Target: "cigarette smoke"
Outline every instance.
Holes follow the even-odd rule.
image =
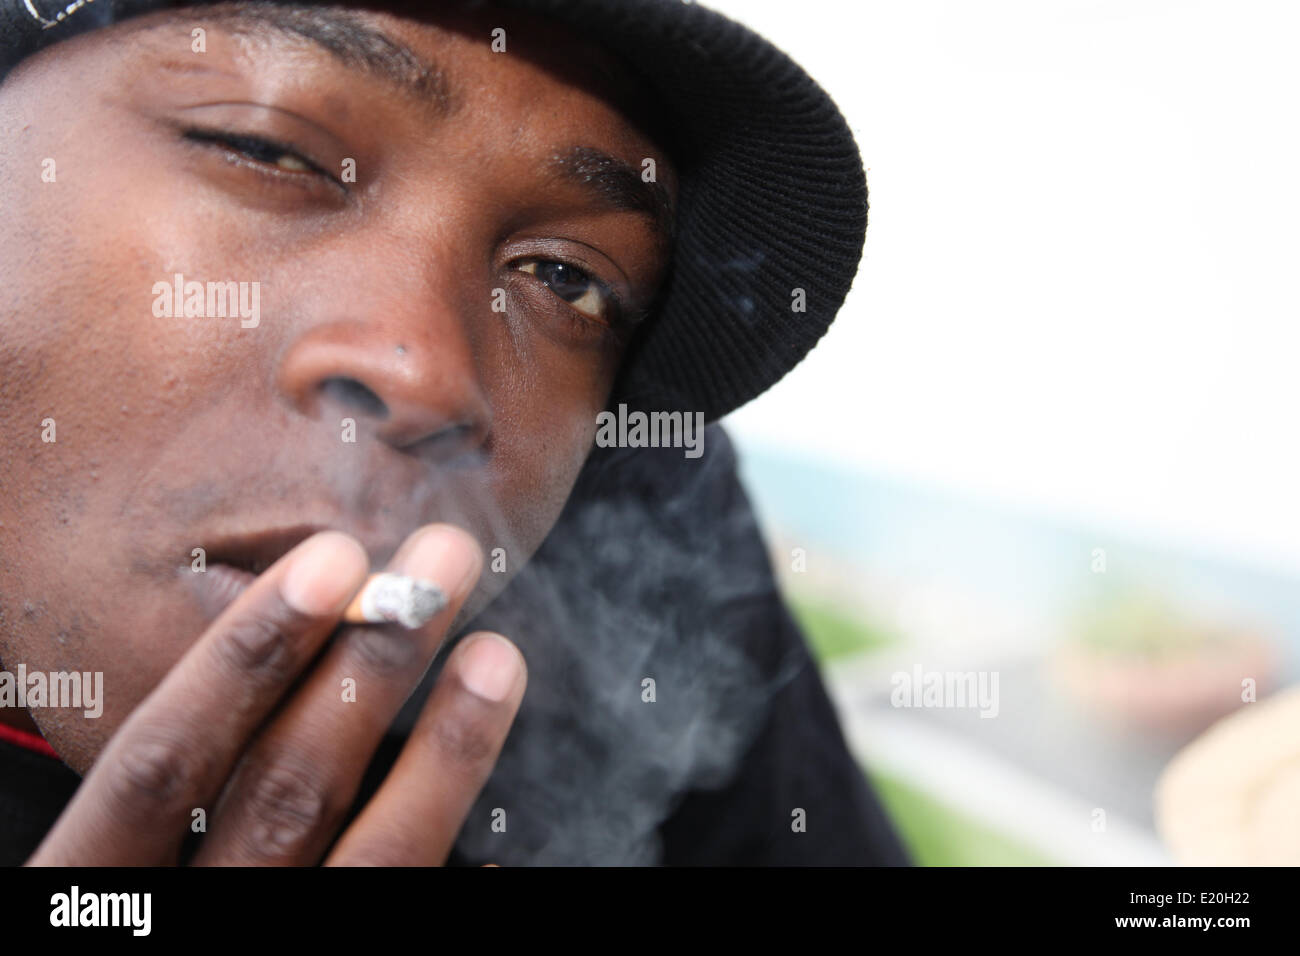
[[[597,449],[560,520],[535,558],[471,627],[497,630],[515,641],[529,662],[529,690],[493,775],[470,814],[457,845],[468,860],[509,865],[638,865],[658,863],[661,851],[656,831],[688,789],[724,786],[757,733],[771,697],[793,675],[792,664],[756,642],[771,626],[776,596],[766,554],[734,473],[735,455],[719,426],[707,429],[704,458],[686,461],[675,449]],[[506,810],[506,832],[492,830],[494,808]],[[655,702],[643,700],[643,678],[655,680]]]

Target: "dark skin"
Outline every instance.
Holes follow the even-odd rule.
[[[330,52],[330,15],[305,27],[317,40],[280,26],[192,9],[140,18],[57,44],[24,62],[0,87],[0,317],[0,490],[0,661],[32,671],[103,671],[103,717],[64,709],[0,710],[0,721],[36,726],[85,781],[32,863],[175,863],[196,807],[208,813],[199,863],[318,863],[336,835],[371,754],[440,647],[504,587],[552,528],[588,453],[635,323],[651,306],[669,259],[662,219],[677,191],[668,158],[635,122],[618,69],[603,53],[544,22],[489,11],[474,17],[351,13],[350,47]],[[527,683],[522,655],[500,635],[470,634],[456,646],[392,775],[334,848],[327,863],[441,864],[506,737]],[[423,629],[339,626],[340,613],[371,571],[388,568],[436,582],[452,603]],[[153,315],[154,285],[180,272],[187,280],[260,282],[260,321]],[[599,190],[564,172],[577,161],[607,177]],[[634,187],[645,157],[655,158],[661,187]],[[491,51],[493,28],[507,29],[508,53]],[[505,550],[505,572],[483,571],[497,547]],[[44,418],[56,419],[57,442],[41,441]],[[55,183],[39,180],[47,156],[58,164]],[[192,51],[192,29],[202,26],[207,51]],[[193,548],[205,549],[207,571],[193,571]],[[345,680],[356,681],[355,703],[340,700]],[[355,422],[355,442],[343,441],[343,419]]]

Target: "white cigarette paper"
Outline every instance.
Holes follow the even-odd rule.
[[[447,598],[441,588],[428,581],[392,573],[372,574],[344,613],[343,620],[348,623],[398,623],[409,629],[419,628],[425,624],[447,605]]]

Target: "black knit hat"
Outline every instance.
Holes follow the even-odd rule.
[[[713,11],[681,0],[493,0],[495,5],[545,15],[594,40],[620,58],[653,89],[686,156],[673,155],[681,175],[674,261],[659,308],[634,339],[613,399],[644,408],[701,411],[713,421],[764,391],[794,367],[823,335],[846,297],[861,255],[867,220],[867,189],[859,152],[848,126],[832,100],[797,64],[759,35]],[[142,13],[190,4],[176,0],[0,0],[0,78],[21,58],[58,39]]]

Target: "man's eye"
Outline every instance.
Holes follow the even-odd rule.
[[[269,165],[288,173],[312,173],[327,175],[317,166],[290,148],[258,137],[213,131],[193,129],[185,132],[186,138],[198,142],[219,145],[255,161]]]
[[[576,267],[557,261],[534,259],[519,263],[519,269],[535,277],[544,284],[555,294],[583,314],[598,321],[609,322],[611,310],[614,304],[612,295],[603,284]]]

